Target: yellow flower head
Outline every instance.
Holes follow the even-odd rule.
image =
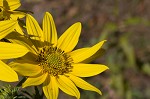
[[[72,51],[78,42],[81,30],[81,23],[79,22],[76,23],[66,30],[58,40],[57,37],[57,33],[54,21],[50,13],[46,12],[43,21],[43,31],[40,27],[37,22],[31,15],[27,14],[26,24],[28,35],[29,37],[26,39],[19,36],[17,38],[19,39],[9,39],[12,41],[23,45],[27,47],[30,51],[31,52],[27,54],[19,60],[11,64],[12,68],[20,74],[24,76],[28,76],[27,80],[22,84],[23,88],[28,86],[37,85],[43,84],[43,89],[45,96],[49,99],[57,99],[59,91],[59,88],[66,93],[79,99],[80,97],[80,93],[77,88],[78,87],[82,88],[82,89],[94,91],[100,94],[101,94],[101,91],[95,87],[88,83],[79,77],[88,77],[96,75],[108,69],[108,67],[104,65],[98,64],[89,64],[81,63],[85,60],[90,57],[98,51],[102,46],[105,41],[106,40],[102,41],[91,47],[79,49],[74,51]],[[22,41],[18,41],[21,40],[22,38]]]
[[[15,10],[21,5],[19,0],[0,0],[0,40],[13,31],[14,31],[15,28],[18,32],[22,33],[22,31],[18,23],[17,19],[20,18],[24,17],[25,15],[25,13],[18,11],[13,11]],[[2,61],[4,59],[9,59],[16,58],[20,57],[24,55],[28,52],[28,49],[23,46],[17,44],[13,44],[4,42],[0,42],[0,69],[1,67],[0,72],[0,80],[8,82],[11,82],[18,81],[18,76],[15,71]]]
[[[4,59],[9,59],[16,58],[20,57],[24,55],[28,52],[28,49],[23,46],[22,46],[18,44],[13,44],[4,42],[0,42],[0,76],[0,80],[8,82],[11,82],[18,81],[18,76],[14,70],[7,65],[2,61],[1,60]]]
[[[25,13],[18,11],[13,11],[20,7],[21,3],[20,4],[20,0],[0,0],[0,21],[14,19],[15,20],[19,18],[21,18],[25,16]]]
[[[23,18],[25,15],[25,13],[20,11],[13,11],[20,7],[21,3],[20,4],[20,0],[0,0],[0,39],[1,39],[11,32],[14,31],[14,30],[23,35],[23,33],[22,29],[19,24],[17,19],[19,18]]]

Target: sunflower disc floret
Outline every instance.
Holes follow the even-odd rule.
[[[72,58],[69,56],[71,55],[69,55],[60,49],[56,47],[48,46],[46,46],[42,48],[39,53],[37,61],[39,62],[39,66],[41,66],[43,70],[43,72],[47,73],[45,72],[47,72],[51,75],[55,76],[59,75],[63,75],[63,74],[71,72],[71,69],[74,67],[70,65],[74,62],[73,61]]]

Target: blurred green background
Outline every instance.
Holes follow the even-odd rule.
[[[107,39],[107,43],[105,43],[106,54],[100,58],[99,58],[92,63],[99,63],[107,65],[110,69],[103,73],[99,75],[89,78],[84,79],[99,88],[103,93],[101,97],[97,93],[78,89],[81,91],[81,99],[150,99],[150,0],[21,0],[22,5],[21,9],[29,10],[34,12],[33,16],[37,19],[39,23],[41,23],[45,11],[50,12],[53,16],[57,27],[58,35],[61,35],[69,26],[78,21],[82,22],[82,31],[79,42],[76,48],[91,46],[104,39]],[[67,95],[60,91],[59,99],[75,99],[75,98]]]

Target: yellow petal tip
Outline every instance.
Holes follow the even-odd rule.
[[[101,42],[106,42],[108,40],[104,40]]]
[[[76,22],[75,24],[80,26],[81,28],[81,22]]]
[[[51,15],[49,12],[45,12],[45,14],[50,14]]]
[[[31,17],[31,15],[30,14],[26,14],[26,17]]]
[[[110,68],[109,67],[105,65],[103,66],[106,66],[106,70]]]

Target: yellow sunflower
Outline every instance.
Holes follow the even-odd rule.
[[[25,47],[17,44],[13,44],[4,42],[0,42],[0,80],[2,81],[11,82],[18,81],[18,76],[15,71],[2,61],[5,60],[15,58],[21,57],[21,56],[25,55],[28,51],[29,50]],[[4,38],[7,35],[16,29],[18,25],[18,21],[16,20],[3,20],[5,21],[0,21],[0,40]],[[0,12],[1,10],[2,12],[1,7],[2,1],[4,2],[6,0],[1,0],[0,1]],[[0,13],[0,20],[1,18],[1,12]],[[18,28],[17,30],[19,30]]]
[[[8,82],[11,82],[18,81],[18,76],[16,72],[10,67],[1,60],[8,59],[17,58],[22,56],[26,54],[28,51],[29,50],[25,47],[18,44],[7,43],[5,42],[0,42],[0,80]]]
[[[23,33],[22,29],[19,24],[18,18],[23,18],[26,14],[26,13],[19,11],[17,11],[15,10],[21,6],[20,0],[0,0],[0,26],[3,26],[3,22],[4,24],[6,20],[7,22],[5,23],[8,23],[8,20],[13,21],[11,22],[13,23],[9,22],[11,24],[6,24],[5,27],[7,27],[7,28],[6,32],[7,30],[10,31],[10,27],[9,26],[11,25],[15,30],[16,31],[21,34],[23,35]],[[11,32],[8,32],[4,35],[6,35]],[[0,32],[0,36],[2,35]]]
[[[4,20],[15,19],[15,20],[19,18],[21,18],[25,16],[25,13],[24,13],[20,11],[13,11],[15,10],[21,6],[20,0],[0,0],[0,21]]]
[[[10,39],[9,40],[15,43],[18,43],[23,45],[27,47],[30,51],[31,52],[27,54],[23,57],[10,64],[10,65],[15,71],[24,76],[27,76],[27,80],[22,84],[23,89],[24,88],[28,86],[34,86],[42,84],[43,86],[43,91],[45,95],[48,99],[56,99],[58,98],[59,88],[64,92],[72,96],[74,96],[78,99],[80,98],[80,93],[77,88],[78,87],[87,90],[95,91],[101,95],[102,94],[100,90],[88,83],[79,77],[88,77],[96,75],[108,69],[108,67],[104,65],[100,64],[87,64],[83,63],[83,61],[90,57],[98,51],[102,46],[105,41],[106,40],[102,41],[91,47],[84,48],[72,51],[78,42],[81,30],[81,24],[82,23],[78,22],[74,24],[65,31],[59,39],[57,39],[57,33],[54,21],[50,13],[46,12],[43,21],[43,32],[42,30],[38,24],[38,23],[32,16],[28,14],[26,18],[26,24],[28,35],[27,39],[24,38],[19,36],[14,36],[18,39],[14,39],[12,34],[12,38]]]

